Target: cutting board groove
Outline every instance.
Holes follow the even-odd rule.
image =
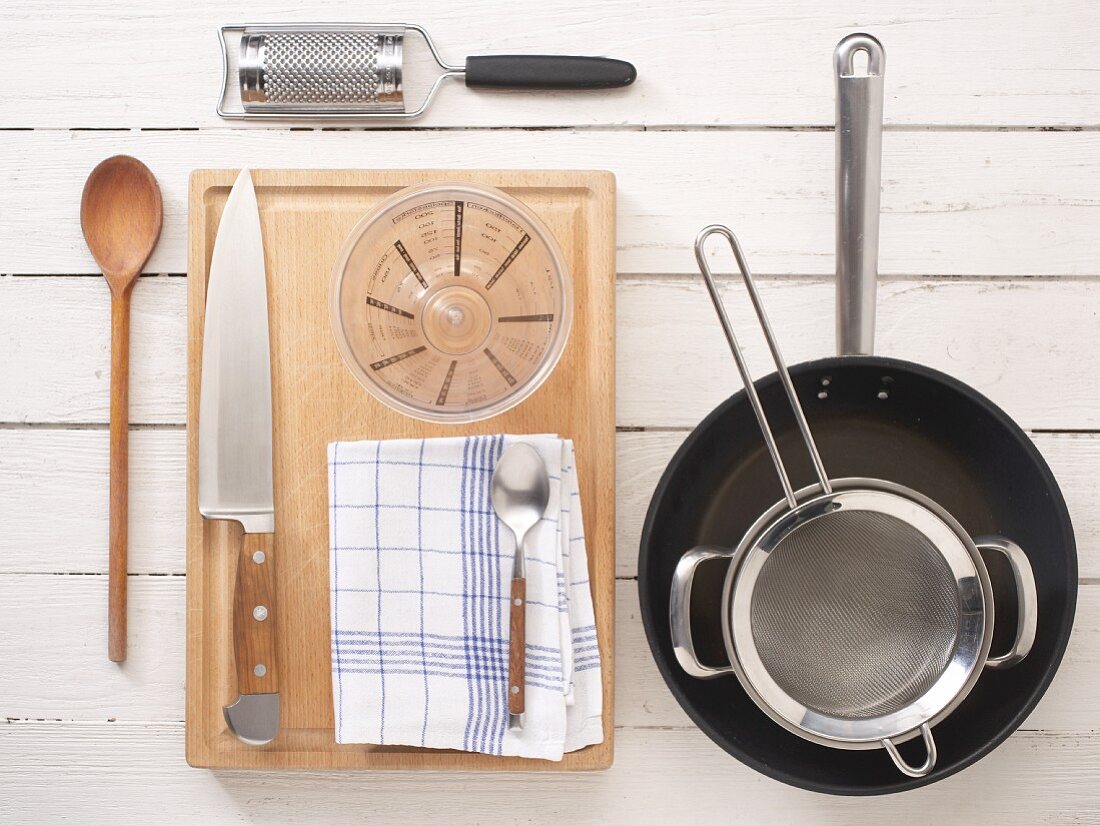
[[[238,170],[195,170],[190,179],[188,293],[187,756],[192,766],[218,768],[461,770],[583,770],[609,767],[613,758],[614,529],[615,484],[614,377],[615,183],[611,173],[586,171],[358,170],[253,170],[263,230],[269,292],[273,397],[276,540],[282,728],[277,739],[262,748],[243,745],[227,730],[221,708],[236,698],[231,639],[232,596],[237,532],[231,524],[203,521],[197,510],[197,423],[204,309],[209,267],[219,218]],[[560,763],[406,747],[335,744],[331,686],[326,446],[330,441],[370,438],[410,438],[495,433],[557,433],[575,440],[594,602],[603,665],[604,743],[567,755]],[[460,427],[420,422],[389,410],[360,387],[341,359],[329,327],[328,292],[338,249],[351,228],[380,201],[407,185],[446,180],[475,182],[500,187],[537,212],[557,238],[573,273],[575,310],[571,337],[557,369],[541,388],[519,407],[486,421]]]

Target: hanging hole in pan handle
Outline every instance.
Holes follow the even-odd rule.
[[[842,77],[881,76],[884,70],[885,56],[884,48],[878,39],[866,33],[855,33],[844,38],[837,46],[834,53],[836,75]],[[856,57],[861,53],[866,55],[865,68],[861,71],[857,71]]]
[[[732,666],[707,666],[699,660],[692,639],[690,610],[694,577],[697,569],[705,561],[732,557],[732,550],[710,546],[700,546],[687,551],[677,564],[672,579],[669,608],[671,639],[675,656],[682,669],[689,675],[699,679],[710,679],[732,672]]]
[[[920,726],[920,731],[927,754],[924,763],[916,767],[909,764],[901,755],[897,747],[890,738],[886,738],[881,741],[895,765],[905,775],[915,778],[920,778],[929,774],[935,766],[937,759],[937,748],[929,726],[926,722]]]
[[[1012,571],[1018,603],[1016,635],[1013,644],[1005,653],[987,658],[985,666],[992,669],[1003,669],[1013,666],[1025,658],[1032,648],[1036,635],[1038,610],[1036,585],[1033,571],[1027,556],[1020,546],[1003,536],[992,535],[975,538],[975,545],[982,551],[995,551],[1004,556]]]

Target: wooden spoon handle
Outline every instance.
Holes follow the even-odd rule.
[[[515,715],[523,714],[525,709],[525,624],[526,602],[526,578],[516,578],[511,581],[510,621],[509,692],[508,696],[509,713]]]
[[[123,662],[126,658],[128,483],[129,342],[130,336],[130,289],[112,293],[110,438],[109,501],[109,659],[115,662]]]

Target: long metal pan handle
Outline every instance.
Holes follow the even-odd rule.
[[[778,346],[738,240],[729,228],[721,225],[710,225],[701,231],[695,241],[695,256],[721,324],[770,455],[780,480],[788,504],[793,510],[798,504],[788,473],[783,462],[748,368],[719,294],[705,254],[705,243],[711,235],[719,234],[726,238],[731,247],[771,353],[778,374],[786,393],[803,439],[822,489],[826,493],[831,493],[831,486],[786,365]]]
[[[881,175],[881,148],[885,54],[881,42],[867,34],[851,34],[839,42],[834,54],[836,89],[836,202],[837,351],[839,355],[859,354],[870,355],[874,351],[875,305],[878,254]],[[860,51],[867,52],[867,74],[855,74],[855,54]]]

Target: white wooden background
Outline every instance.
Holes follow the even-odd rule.
[[[1088,0],[948,0],[878,3],[861,0],[686,0],[548,0],[414,0],[397,5],[269,0],[255,7],[204,0],[18,0],[0,8],[0,712],[0,822],[155,822],[460,821],[848,823],[979,823],[1100,822],[1100,701],[1094,680],[1100,659],[1100,320],[1100,6]],[[619,185],[617,758],[610,772],[588,775],[429,776],[211,772],[189,769],[183,760],[184,600],[185,195],[190,168],[241,165],[291,167],[579,167],[612,169]],[[1077,623],[1065,662],[1048,695],[1019,733],[977,766],[931,788],[882,799],[835,799],[781,786],[729,758],[688,723],[651,664],[640,623],[634,577],[640,523],[657,476],[687,431],[737,384],[694,270],[690,244],[699,226],[729,222],[743,239],[791,362],[832,352],[833,164],[831,49],[854,28],[878,34],[888,52],[879,333],[880,352],[932,364],[981,389],[1031,433],[1062,484],[1077,531],[1082,575]],[[371,15],[423,23],[450,58],[483,51],[559,51],[614,55],[636,62],[640,81],[622,93],[583,95],[470,94],[455,84],[412,131],[321,131],[229,126],[213,114],[220,76],[216,26],[261,20],[369,20]],[[133,298],[130,656],[121,669],[106,660],[108,293],[79,234],[78,207],[83,180],[98,160],[118,152],[136,154],[157,174],[165,199],[165,234]]]

